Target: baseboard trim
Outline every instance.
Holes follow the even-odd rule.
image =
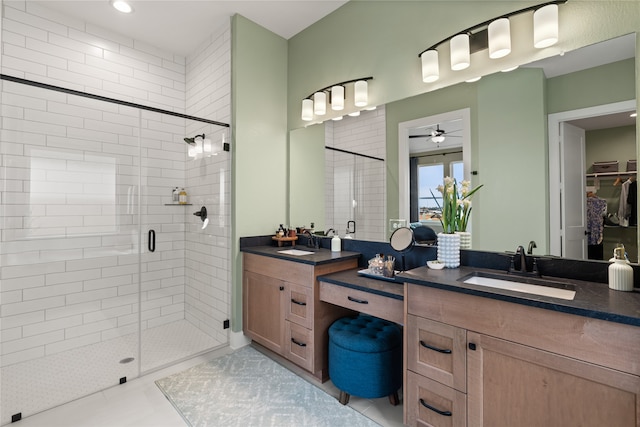
[[[250,344],[251,343],[251,339],[247,337],[241,332],[235,332],[231,331],[229,338],[229,346],[234,350],[241,348]]]

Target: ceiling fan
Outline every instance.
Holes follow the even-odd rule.
[[[445,140],[445,136],[456,137],[460,137],[456,135],[451,135],[451,133],[459,132],[459,130],[448,132],[440,128],[438,123],[436,129],[432,129],[430,133],[426,134],[418,135],[409,135],[409,138],[431,138],[431,141],[437,144],[441,143]]]

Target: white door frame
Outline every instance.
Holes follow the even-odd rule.
[[[399,219],[405,219],[409,224],[410,216],[410,182],[409,153],[409,130],[416,127],[434,125],[432,124],[460,119],[462,120],[461,139],[461,143],[463,154],[464,175],[465,180],[470,180],[471,163],[470,122],[470,107],[458,110],[398,123],[398,157],[399,167],[398,171],[399,191]],[[433,150],[439,149],[435,144]]]
[[[625,101],[568,111],[548,115],[549,169],[549,205],[550,213],[549,218],[550,228],[549,226],[550,234],[549,239],[551,255],[562,256],[562,245],[563,231],[561,228],[562,221],[561,214],[561,194],[563,178],[561,175],[560,158],[560,123],[567,121],[623,112],[636,109],[636,99]]]

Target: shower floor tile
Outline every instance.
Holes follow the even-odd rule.
[[[129,380],[138,376],[138,370],[145,373],[226,344],[215,340],[185,320],[182,320],[142,331],[142,364],[138,359],[138,333],[45,357],[4,367],[0,371],[0,426],[9,423],[13,414],[20,413],[25,417],[49,409],[118,384],[123,376]],[[119,363],[126,358],[135,358],[131,363]]]

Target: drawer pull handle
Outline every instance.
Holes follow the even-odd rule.
[[[291,342],[301,347],[306,347],[306,343],[299,342],[297,341],[293,338],[291,338]]]
[[[348,296],[348,300],[354,302],[361,304],[368,304],[368,301],[364,300],[357,299],[350,296]]]
[[[428,349],[441,353],[447,354],[451,354],[452,352],[451,350],[447,349],[441,349],[430,345],[421,340],[420,341],[420,345]]]
[[[305,306],[307,305],[306,302],[304,302],[298,301],[292,298],[291,301],[293,303],[301,306]]]
[[[428,404],[421,398],[419,400],[421,405],[422,405],[428,409],[433,411],[441,415],[446,416],[452,416],[452,412],[450,411],[442,411]]]

